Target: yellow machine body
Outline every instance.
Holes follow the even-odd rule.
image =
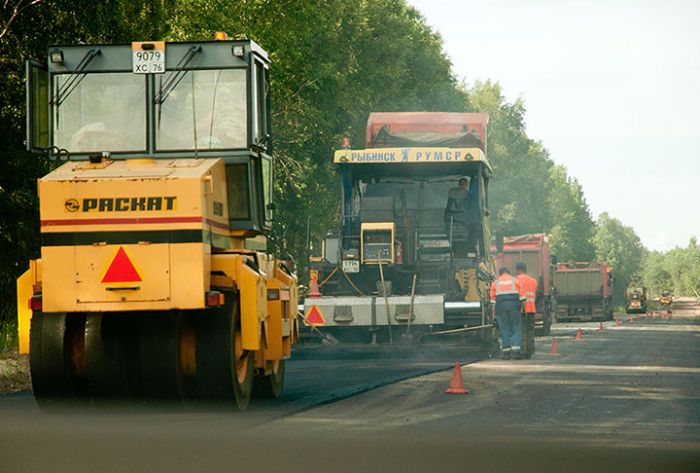
[[[210,287],[209,279],[213,234],[227,236],[226,186],[223,161],[214,159],[167,161],[161,160],[148,162],[110,161],[96,166],[89,163],[66,163],[39,181],[42,242],[43,296],[43,311],[48,312],[196,309],[205,307],[204,294]],[[126,281],[106,277],[110,266],[122,248],[139,276]],[[214,214],[215,202],[223,207],[222,215]]]
[[[18,305],[20,352],[29,352],[29,325],[31,314],[27,301],[34,294],[42,294],[43,312],[107,312],[206,309],[206,292],[215,288],[239,291],[243,349],[258,350],[265,345],[265,359],[288,357],[297,333],[296,313],[297,279],[281,270],[278,261],[265,254],[246,248],[246,239],[228,230],[227,192],[224,161],[219,159],[181,159],[177,160],[137,160],[65,163],[39,181],[42,246],[41,260],[31,261],[30,269],[18,279]],[[116,276],[108,277],[121,252],[128,260],[127,269],[116,267]],[[274,290],[275,300],[268,300],[268,288]]]
[[[29,354],[33,393],[39,404],[57,399],[146,398],[235,402],[243,410],[252,396],[277,397],[282,393],[285,362],[297,337],[297,279],[290,267],[268,253],[267,236],[273,221],[273,165],[269,92],[269,56],[252,40],[228,40],[220,34],[215,41],[184,42],[142,41],[129,44],[52,45],[45,60],[27,62],[27,148],[59,164],[38,182],[40,209],[41,255],[17,281],[20,352]]]
[[[394,246],[395,236],[395,223],[391,222],[370,222],[361,224],[361,240],[360,240],[362,260],[362,264],[393,264],[395,260],[395,250]],[[369,243],[365,240],[373,235],[388,234],[389,238],[382,242],[378,243]],[[369,248],[374,245],[380,245],[384,247],[388,247],[388,251],[381,254],[377,252],[370,255]]]

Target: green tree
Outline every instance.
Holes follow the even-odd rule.
[[[494,170],[494,178],[490,191],[491,223],[494,231],[507,235],[541,232],[548,231],[550,217],[547,202],[550,189],[549,172],[552,164],[547,152],[540,143],[534,141],[527,136],[525,128],[525,103],[519,99],[512,103],[507,102],[498,83],[490,81],[476,83],[466,92],[469,110],[489,113],[488,146],[487,156]]]
[[[625,288],[639,276],[645,254],[645,250],[639,238],[631,227],[622,224],[618,219],[610,217],[605,211],[598,217],[596,233],[593,239],[597,259],[607,262],[612,268],[615,281],[613,293],[615,300],[619,303],[623,300]]]
[[[643,281],[656,296],[664,289],[671,289],[675,295],[682,296],[697,297],[700,292],[700,248],[695,237],[692,237],[685,248],[678,247],[666,252],[651,252],[646,259],[643,270]]]
[[[667,266],[667,259],[665,254],[657,251],[652,251],[647,254],[642,271],[642,279],[645,286],[648,287],[652,294],[659,295],[663,289],[669,288],[673,288],[673,279],[670,270]]]
[[[550,170],[550,194],[547,204],[551,217],[551,226],[549,230],[552,254],[557,255],[560,261],[591,261],[595,255],[595,249],[592,241],[595,231],[595,225],[584,197],[582,187],[576,179],[568,177],[565,168],[561,166],[553,166]]]

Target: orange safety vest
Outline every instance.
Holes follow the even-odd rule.
[[[526,299],[523,287],[519,280],[511,275],[505,273],[500,276],[492,283],[490,291],[490,299],[493,304],[498,301],[499,297],[506,299],[518,299],[522,301]]]
[[[537,288],[538,284],[536,279],[532,277],[525,273],[515,276],[521,284],[523,288],[526,299],[525,306],[525,313],[534,313],[537,311],[536,306],[536,300]]]

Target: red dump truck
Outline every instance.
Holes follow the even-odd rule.
[[[605,262],[571,262],[567,263],[559,263],[554,274],[554,283],[556,302],[556,308],[555,317],[556,321],[577,320],[593,320],[597,321],[612,320],[611,296],[613,279],[612,270]]]
[[[506,265],[512,272],[518,262],[526,263],[528,270],[528,274],[538,280],[538,288],[536,302],[537,311],[535,317],[536,331],[544,335],[549,334],[552,321],[553,298],[551,288],[551,271],[548,236],[540,233],[508,237],[504,238],[502,249],[498,248],[496,244],[492,245],[492,252],[494,256],[494,260],[497,270]]]

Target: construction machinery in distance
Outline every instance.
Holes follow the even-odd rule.
[[[512,272],[519,261],[525,263],[528,269],[528,274],[537,280],[538,286],[536,297],[536,306],[535,321],[536,331],[541,335],[549,335],[552,322],[552,313],[555,308],[555,299],[552,293],[552,275],[554,268],[550,261],[549,242],[547,235],[543,234],[529,234],[523,235],[506,237],[501,240],[498,238],[493,241],[492,248],[496,269],[507,266]]]
[[[492,171],[486,157],[488,115],[484,113],[411,112],[407,113],[371,113],[366,126],[366,149],[350,149],[348,143],[334,154],[341,190],[340,202],[341,216],[338,228],[328,232],[323,241],[322,254],[310,260],[311,292],[304,301],[305,319],[311,324],[325,326],[325,331],[342,341],[392,341],[399,338],[423,337],[428,334],[460,333],[475,330],[484,342],[492,345],[494,338],[488,292],[493,270],[488,219],[488,189]]]
[[[648,301],[648,289],[645,287],[637,285],[631,285],[626,288],[625,293],[625,309],[627,314],[633,314],[646,313],[648,309],[647,299]]]
[[[662,310],[666,312],[668,316],[672,313],[672,309],[673,299],[672,291],[668,289],[664,289],[661,293],[659,300],[659,304]]]
[[[270,133],[269,62],[267,53],[252,40],[173,43],[153,41],[114,45],[78,45],[49,47],[46,62],[27,63],[28,149],[46,154],[61,165],[37,182],[40,204],[41,258],[30,262],[29,270],[18,279],[19,352],[29,353],[33,392],[40,404],[58,399],[142,398],[225,401],[244,409],[252,395],[279,396],[283,386],[285,362],[298,335],[296,275],[268,252],[266,236],[272,222],[272,143]]]
[[[570,262],[568,263],[558,263],[554,275],[554,286],[556,302],[556,308],[555,317],[556,321],[579,320],[583,321],[590,320],[600,321],[607,320],[612,320],[613,316],[611,301],[613,278],[612,270],[605,262]]]

